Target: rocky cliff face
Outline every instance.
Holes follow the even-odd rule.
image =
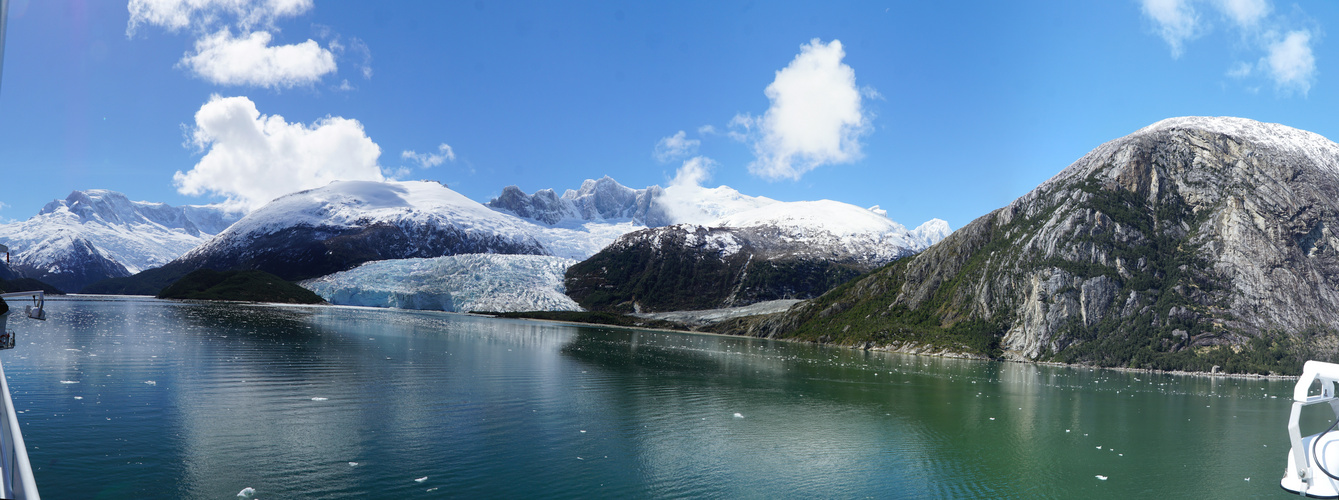
[[[975,221],[915,257],[902,260],[770,321],[750,326],[756,334],[792,336],[898,349],[992,354],[1015,360],[1046,360],[1155,368],[1209,369],[1213,364],[1237,371],[1266,371],[1287,368],[1299,357],[1333,354],[1339,313],[1339,145],[1306,131],[1243,119],[1190,117],[1165,120],[1100,146],[1027,195]]]

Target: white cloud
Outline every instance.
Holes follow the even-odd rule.
[[[663,138],[657,143],[654,149],[653,154],[657,161],[664,163],[672,161],[695,154],[702,141],[694,139],[687,139],[685,131],[681,130],[671,136]]]
[[[129,18],[127,24],[127,36],[133,36],[140,25],[155,25],[174,32],[189,28],[195,31],[204,31],[223,23],[223,18],[234,18],[236,26],[245,32],[256,26],[270,26],[276,18],[299,16],[313,7],[313,0],[130,0],[128,4]]]
[[[685,160],[656,201],[673,220],[696,224],[708,224],[717,217],[704,210],[702,204],[704,199],[710,199],[703,184],[711,178],[712,172],[719,165],[713,160],[702,155]]]
[[[1144,14],[1153,20],[1157,25],[1158,34],[1170,45],[1173,58],[1179,58],[1183,51],[1184,44],[1187,40],[1195,38],[1199,31],[1199,17],[1189,0],[1142,0],[1142,7]]]
[[[711,178],[712,172],[718,164],[710,158],[702,156],[698,156],[686,160],[676,172],[675,177],[669,181],[669,186],[689,186],[700,187],[705,182]]]
[[[1226,74],[1227,76],[1238,79],[1249,77],[1253,73],[1254,69],[1252,65],[1248,63],[1239,61],[1230,68]]]
[[[725,133],[728,137],[739,142],[747,142],[751,136],[755,124],[757,120],[751,114],[741,113],[734,116],[727,125],[729,130]]]
[[[1285,91],[1298,91],[1304,95],[1308,93],[1316,73],[1315,60],[1311,46],[1312,37],[1309,31],[1291,31],[1281,39],[1269,44],[1268,52],[1263,65],[1278,89]]]
[[[442,142],[438,147],[438,153],[420,153],[410,150],[403,151],[401,155],[402,159],[410,160],[418,164],[420,167],[425,169],[440,165],[446,161],[454,161],[456,158],[452,147]]]
[[[1158,33],[1170,45],[1173,58],[1179,58],[1187,42],[1212,30],[1211,24],[1200,15],[1195,6],[1209,6],[1241,40],[1233,46],[1235,51],[1245,50],[1252,53],[1248,59],[1259,57],[1259,62],[1254,65],[1238,60],[1224,73],[1227,77],[1241,81],[1249,92],[1258,92],[1263,79],[1272,80],[1279,93],[1299,92],[1306,96],[1315,79],[1316,69],[1312,45],[1316,44],[1317,32],[1312,29],[1302,29],[1294,26],[1313,22],[1303,15],[1275,16],[1272,0],[1141,0],[1143,13],[1157,25]]]
[[[1238,26],[1244,28],[1254,28],[1273,10],[1267,0],[1217,0],[1216,4],[1223,13]]]
[[[382,150],[365,133],[361,124],[356,120],[327,116],[309,125],[287,122],[280,115],[261,115],[252,101],[245,97],[222,97],[215,95],[195,113],[195,125],[189,141],[206,153],[189,172],[177,171],[173,177],[174,183],[180,193],[195,196],[208,194],[225,197],[228,208],[252,210],[286,193],[323,186],[335,180],[386,180],[377,162]]]
[[[227,28],[199,39],[195,42],[195,54],[186,54],[178,64],[189,69],[202,78],[219,85],[248,85],[272,88],[301,86],[313,84],[337,69],[333,54],[312,40],[292,45],[269,46],[272,34],[262,31],[254,32],[234,38]]]
[[[851,162],[861,157],[859,138],[869,131],[868,117],[862,106],[862,90],[856,86],[854,69],[841,62],[845,55],[841,42],[836,39],[825,45],[817,38],[801,46],[801,51],[788,66],[777,72],[775,80],[764,90],[772,105],[761,117],[738,115],[731,121],[732,132],[754,138],[753,147],[756,158],[748,167],[752,174],[771,179],[789,178],[798,180],[804,173],[823,165]]]

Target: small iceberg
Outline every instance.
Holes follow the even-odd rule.
[[[144,384],[149,385],[156,386],[156,381],[150,380],[146,380],[145,382],[144,380]]]
[[[425,482],[428,478],[428,476],[423,476],[425,477],[418,478],[413,481],[418,482],[420,483]]]
[[[354,462],[350,461],[352,462],[348,462],[348,465],[352,467],[355,467],[359,465],[359,463],[358,462]]]
[[[734,419],[735,418],[739,418],[741,419],[745,417],[740,413],[737,412],[733,414]]]
[[[1100,480],[1104,481],[1108,479],[1108,477],[1103,475],[1096,475],[1095,477]]]
[[[312,397],[311,400],[314,401],[326,401],[329,399],[325,397]]]
[[[63,384],[75,384],[79,383],[79,381],[63,380],[59,382]]]
[[[237,495],[238,497],[247,498],[251,498],[255,493],[255,489],[251,487],[246,487],[240,491]]]

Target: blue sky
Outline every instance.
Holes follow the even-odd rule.
[[[46,203],[76,189],[111,188],[136,199],[181,204],[231,203],[251,207],[285,186],[312,187],[336,178],[434,179],[482,203],[513,183],[526,191],[577,188],[582,180],[608,175],[631,187],[694,181],[788,201],[825,198],[881,208],[908,227],[938,216],[957,228],[1029,191],[1094,147],[1163,118],[1186,115],[1230,115],[1286,124],[1339,139],[1334,48],[1327,31],[1339,14],[1336,2],[1287,3],[1265,0],[1164,0],[1093,2],[436,2],[312,2],[307,0],[75,1],[11,1],[0,95],[0,221],[30,218]]]

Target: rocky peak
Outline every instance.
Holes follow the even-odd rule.
[[[1231,361],[1236,371],[1266,371],[1278,368],[1268,353],[1290,344],[1292,353],[1334,354],[1339,314],[1339,242],[1333,230],[1339,222],[1339,146],[1311,132],[1238,118],[1187,117],[1165,120],[1102,145],[1012,204],[979,218],[929,249],[795,310],[779,329],[804,338],[835,329],[845,331],[841,341],[882,343],[896,349],[936,348],[954,352],[990,353],[1018,360],[1045,360],[1154,368],[1204,369]]]

